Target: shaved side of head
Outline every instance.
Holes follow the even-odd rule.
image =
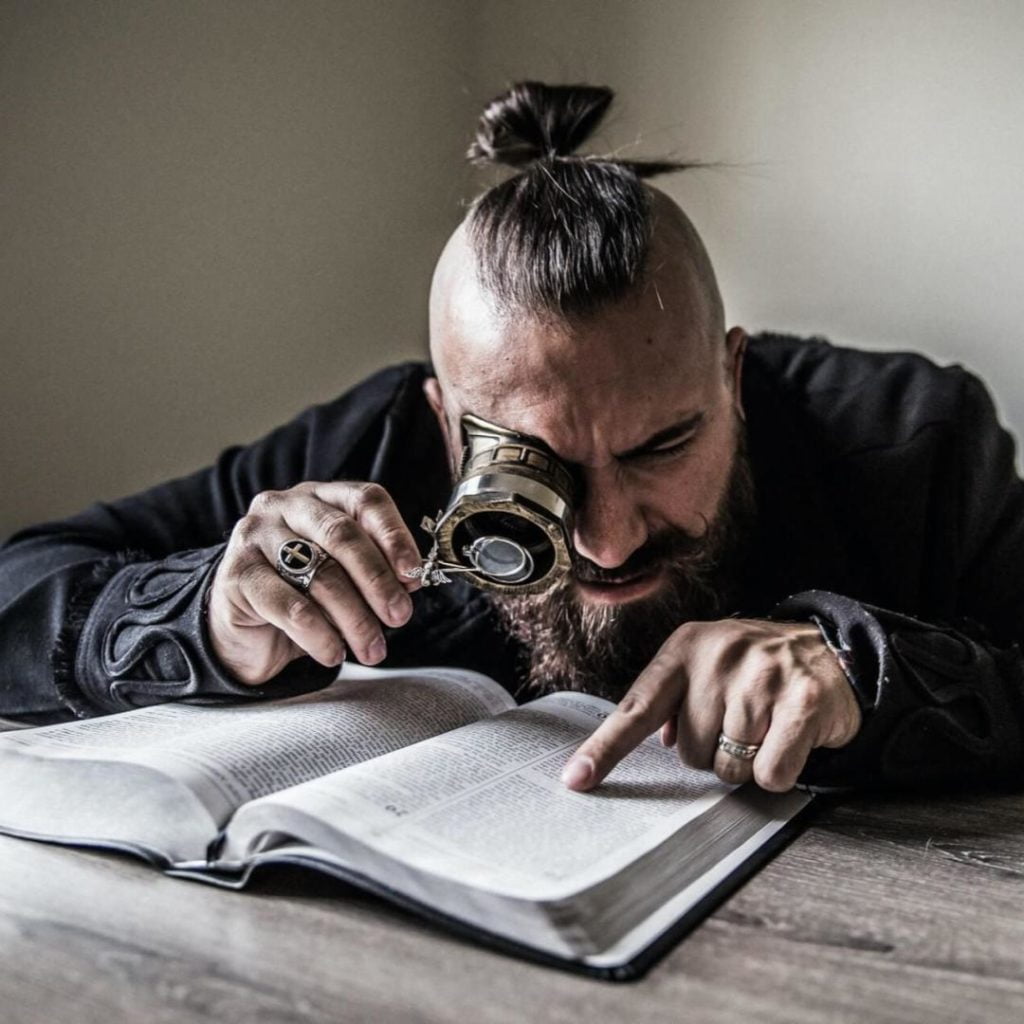
[[[430,293],[430,355],[443,390],[461,390],[462,371],[472,368],[477,377],[474,388],[508,379],[508,364],[516,355],[501,349],[508,327],[518,321],[529,320],[555,326],[561,321],[567,326],[599,316],[609,305],[641,300],[652,293],[667,316],[685,316],[690,326],[680,344],[700,338],[719,343],[725,334],[724,309],[714,270],[704,244],[688,216],[666,193],[644,184],[649,196],[649,240],[644,253],[644,260],[627,294],[609,298],[587,313],[563,314],[548,307],[536,308],[509,303],[508,292],[497,296],[480,270],[487,257],[481,253],[481,238],[473,232],[472,211],[452,234],[436,266]]]
[[[675,263],[682,275],[689,277],[694,294],[699,298],[705,336],[719,340],[725,333],[725,317],[723,303],[715,272],[705,246],[692,222],[679,205],[661,190],[647,186],[652,195],[652,240],[644,275],[644,286],[654,286],[664,263]]]

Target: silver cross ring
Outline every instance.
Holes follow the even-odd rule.
[[[328,557],[319,546],[310,541],[299,538],[291,538],[280,545],[277,553],[276,570],[286,581],[304,593],[308,591],[315,575]]]

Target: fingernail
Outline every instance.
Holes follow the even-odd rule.
[[[561,779],[566,786],[572,789],[579,789],[585,787],[593,777],[595,766],[592,758],[586,755],[582,755],[572,758],[562,772]]]
[[[378,636],[371,644],[368,650],[368,659],[371,664],[375,664],[381,661],[386,657],[387,651],[386,642],[382,636]]]
[[[414,560],[401,560],[398,571],[400,576],[404,581],[408,582],[412,579],[411,574],[421,567],[421,560],[418,559]]]
[[[408,595],[403,593],[395,597],[389,602],[388,607],[389,616],[393,625],[402,625],[408,620],[412,613],[413,609],[412,602]]]

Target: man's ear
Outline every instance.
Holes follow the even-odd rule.
[[[461,442],[457,447],[453,447],[451,434],[445,411],[442,392],[438,378],[430,376],[423,381],[423,390],[429,404],[437,420],[444,438],[448,456],[449,465],[454,466],[458,464],[457,456],[461,449]]]
[[[748,338],[743,328],[734,325],[728,332],[726,336],[726,368],[733,394],[734,405],[741,420],[745,422],[745,413],[742,401],[742,376],[743,364]]]

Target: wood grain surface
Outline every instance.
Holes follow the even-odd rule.
[[[1024,795],[1001,795],[927,799],[856,799],[831,808],[638,983],[612,984],[535,966],[472,946],[334,881],[296,868],[268,871],[244,894],[170,878],[131,858],[0,838],[0,1020],[5,1024],[80,1024],[222,1022],[578,1022],[780,1022],[1024,1022]]]

